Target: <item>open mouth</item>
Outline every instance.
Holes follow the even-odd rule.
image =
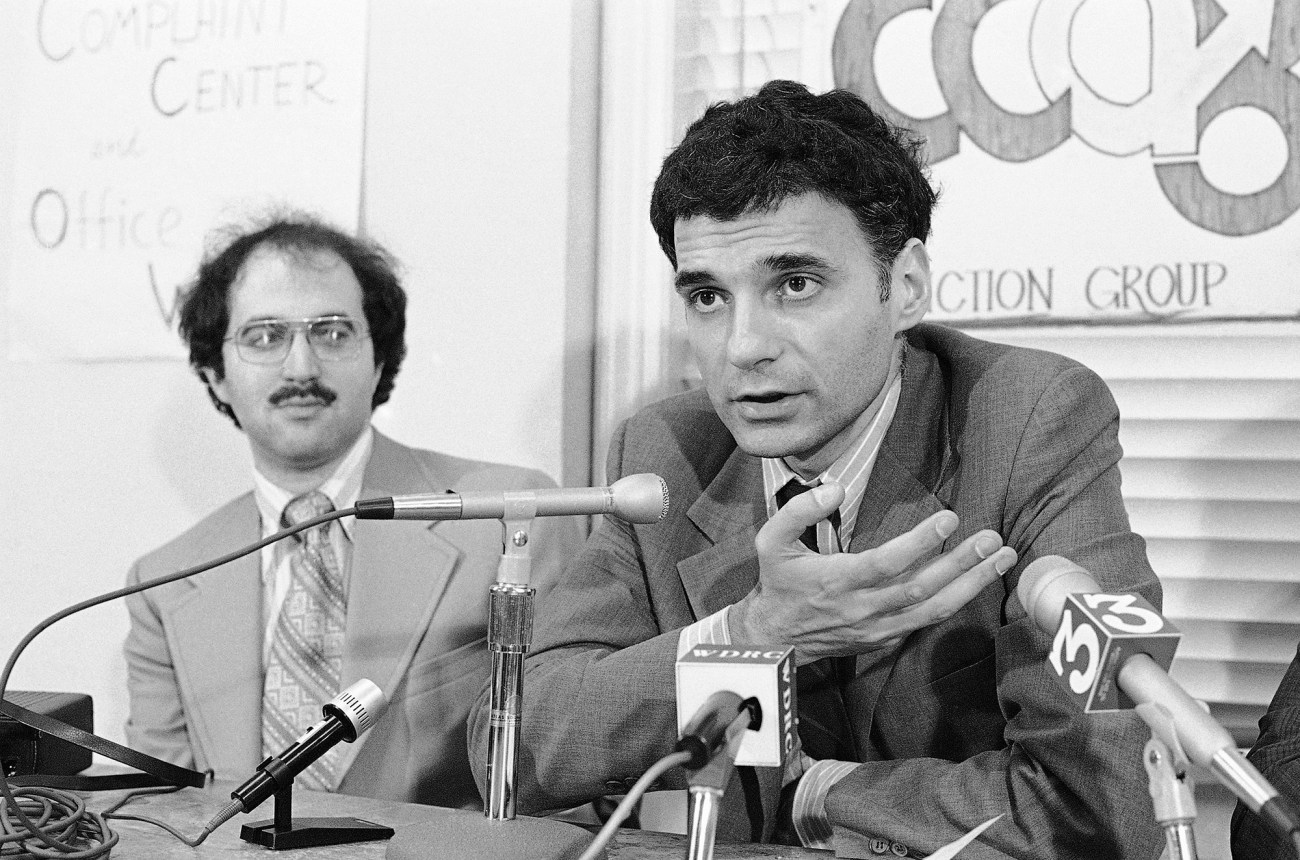
[[[778,402],[791,395],[784,392],[771,392],[767,393],[747,395],[737,398],[738,402],[745,403],[752,403],[769,404]]]

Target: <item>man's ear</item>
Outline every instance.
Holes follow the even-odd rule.
[[[896,319],[894,332],[898,333],[909,329],[921,322],[930,307],[931,295],[930,260],[926,247],[919,239],[911,238],[899,254],[891,267],[891,294],[890,301],[894,304]]]
[[[204,367],[198,371],[206,383],[213,396],[229,407],[229,400],[225,393],[225,384],[223,376],[217,373],[216,369]]]

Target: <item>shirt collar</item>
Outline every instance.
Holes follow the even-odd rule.
[[[892,422],[900,396],[906,345],[905,341],[899,339],[891,363],[890,375],[882,389],[863,412],[875,414],[836,461],[810,481],[805,481],[780,458],[761,458],[768,517],[774,515],[777,509],[776,492],[792,480],[797,480],[806,486],[815,487],[826,481],[835,481],[845,487],[845,497],[839,509],[840,519],[839,539],[842,547],[849,546],[860,505],[883,439]]]
[[[374,430],[368,425],[333,472],[317,489],[329,497],[336,510],[354,506],[360,495],[364,474],[373,446]],[[271,481],[253,467],[254,493],[262,524],[262,536],[266,537],[280,530],[281,513],[296,494],[282,488]],[[353,517],[343,517],[337,521],[350,540],[355,523]]]

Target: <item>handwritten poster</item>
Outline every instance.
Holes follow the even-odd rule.
[[[933,179],[942,191],[931,240],[933,293],[931,318],[968,326],[1020,324],[1146,324],[1248,318],[1300,320],[1300,76],[1300,2],[1283,0],[851,0],[840,17],[832,49],[835,84],[862,95],[895,121],[926,136]]]
[[[22,100],[12,127],[16,136],[15,195],[8,205],[12,240],[7,316],[12,361],[133,359],[184,355],[174,330],[177,292],[192,277],[213,228],[248,221],[276,208],[307,209],[347,229],[355,229],[360,205],[366,15],[364,0],[26,0],[17,85]]]

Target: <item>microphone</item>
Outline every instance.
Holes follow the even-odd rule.
[[[758,731],[762,724],[762,709],[757,698],[751,696],[746,699],[731,691],[720,690],[712,694],[687,723],[676,744],[675,750],[688,752],[691,757],[683,766],[691,770],[701,770],[724,747],[729,738],[729,728],[745,713],[744,727]]]
[[[1035,623],[1054,638],[1048,662],[1058,681],[1079,700],[1117,703],[1117,707],[1091,707],[1084,710],[1099,711],[1133,707],[1133,703],[1154,703],[1170,714],[1177,739],[1191,761],[1207,769],[1245,804],[1280,832],[1289,844],[1300,825],[1288,803],[1242,755],[1228,732],[1166,672],[1178,632],[1139,595],[1108,595],[1084,569],[1061,556],[1046,556],[1031,563],[1024,571],[1016,589],[1019,600]],[[1116,687],[1126,695],[1110,697],[1104,690]],[[1074,668],[1081,656],[1085,658],[1081,666]],[[1123,638],[1132,639],[1126,648]]]
[[[719,646],[702,644],[693,647],[678,657],[676,664],[676,697],[679,735],[678,750],[685,749],[693,755],[688,769],[699,769],[722,741],[718,733],[734,720],[741,705],[749,707],[753,716],[752,724],[744,734],[735,758],[736,765],[782,766],[794,747],[796,736],[794,697],[794,650],[789,647],[739,645]],[[729,705],[730,714],[722,713]]]
[[[279,790],[290,786],[294,777],[341,741],[352,742],[371,728],[388,706],[387,696],[369,679],[360,679],[337,695],[322,707],[323,719],[309,728],[281,753],[269,757],[259,764],[255,774],[231,793],[232,801],[206,828],[210,832],[239,812],[250,812]]]
[[[712,860],[721,800],[735,763],[736,757],[745,738],[762,726],[762,710],[755,696],[745,699],[731,690],[720,690],[711,694],[685,726],[675,749],[691,756],[683,765],[691,773],[688,782],[687,860]]]
[[[1112,595],[1100,593],[1102,589],[1083,568],[1059,556],[1047,556],[1029,564],[1016,588],[1020,601],[1041,629],[1055,634],[1048,661],[1058,681],[1088,714],[1134,708],[1134,699],[1117,679],[1127,659],[1136,654],[1146,654],[1163,670],[1168,670],[1182,634],[1139,594]]]
[[[535,505],[534,516],[594,515],[611,514],[628,522],[649,524],[661,521],[669,510],[669,490],[662,478],[652,474],[633,474],[625,477],[606,487],[584,488],[554,488],[507,492],[492,492],[421,494],[359,500],[355,506],[357,519],[449,520],[458,519],[503,519],[523,505],[526,510]]]

